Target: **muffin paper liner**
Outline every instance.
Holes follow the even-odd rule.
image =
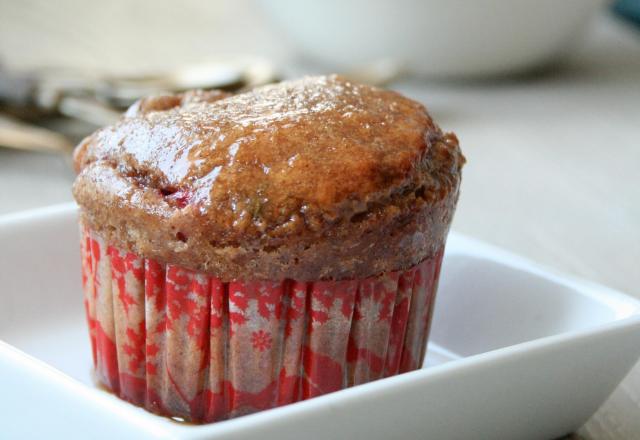
[[[410,269],[359,280],[303,282],[238,281],[225,283],[216,278],[171,264],[164,264],[115,248],[87,229],[82,229],[82,257],[84,300],[90,333],[96,380],[122,398],[158,414],[196,423],[208,423],[283,405],[418,368],[423,361],[443,251]]]

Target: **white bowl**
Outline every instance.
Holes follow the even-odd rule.
[[[300,54],[329,68],[340,71],[363,67],[369,64],[389,60],[396,62],[411,73],[426,76],[482,76],[517,72],[537,67],[558,59],[578,37],[588,21],[607,0],[479,0],[473,1],[451,0],[322,0],[258,0],[262,8],[271,19],[289,38]]]
[[[0,217],[0,438],[95,439],[181,439],[185,440],[314,439],[551,439],[576,430],[591,416],[638,359],[640,352],[640,301],[607,288],[557,274],[511,254],[454,233],[449,235],[425,368],[271,410],[208,425],[179,424],[147,412],[95,387],[91,375],[91,353],[82,303],[79,268],[80,262],[76,206],[62,206]]]

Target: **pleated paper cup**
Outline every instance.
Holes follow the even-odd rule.
[[[121,398],[158,414],[196,423],[209,423],[287,404],[419,368],[424,357],[443,251],[410,269],[359,280],[302,282],[290,280],[274,282],[252,280],[228,282],[172,264],[166,264],[118,249],[84,227],[82,233],[82,255],[84,298],[89,327],[95,372],[98,381]]]

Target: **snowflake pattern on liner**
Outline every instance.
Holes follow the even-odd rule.
[[[288,280],[281,282],[252,281],[223,283],[218,279],[174,265],[161,263],[119,250],[83,227],[82,232],[82,282],[95,371],[99,381],[121,398],[161,415],[181,418],[196,423],[209,423],[291,403],[359,384],[419,368],[423,361],[443,251],[410,269],[361,280],[302,282]]]
[[[266,332],[262,330],[258,330],[253,332],[251,337],[252,343],[253,348],[261,352],[266,350],[271,347],[272,339],[270,335]]]

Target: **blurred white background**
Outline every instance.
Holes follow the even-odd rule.
[[[148,1],[140,0],[83,1],[77,0],[62,0],[58,1],[34,0],[18,1],[0,0],[0,56],[4,62],[17,69],[47,66],[59,66],[101,69],[119,73],[168,68],[187,63],[200,62],[204,58],[241,52],[259,54],[280,62],[288,53],[286,42],[274,36],[256,9],[255,3],[249,0],[221,0],[209,1],[185,0],[178,2],[167,0]]]

